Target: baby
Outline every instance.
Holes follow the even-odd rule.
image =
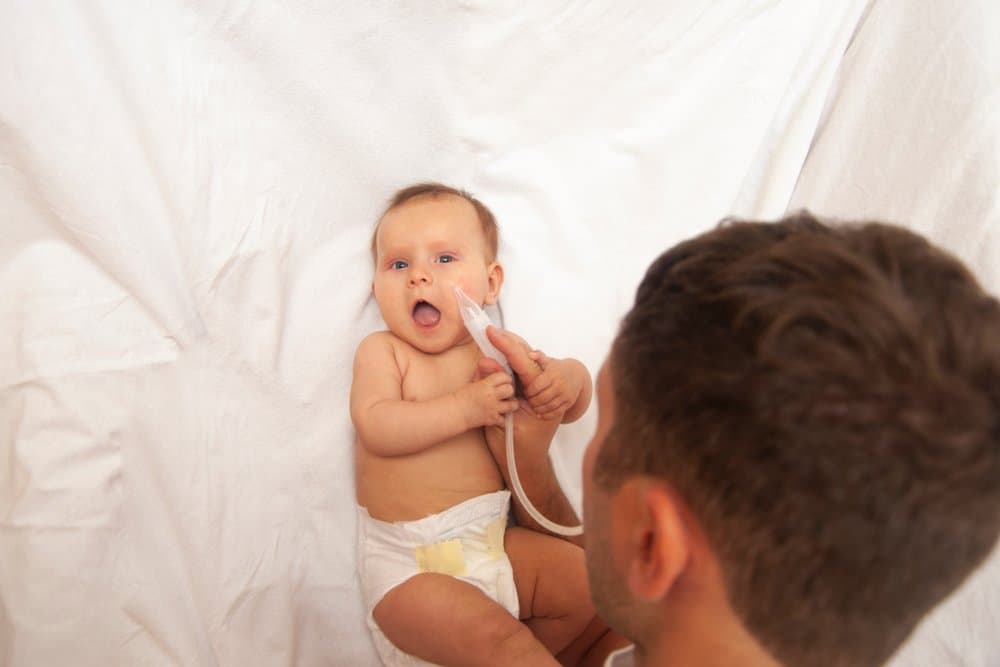
[[[388,330],[368,335],[356,349],[350,411],[358,436],[356,451],[356,485],[359,508],[359,568],[368,621],[378,653],[386,665],[551,665],[577,662],[607,630],[596,617],[589,595],[583,550],[567,541],[522,527],[506,527],[511,496],[485,438],[484,426],[503,426],[504,416],[519,407],[512,378],[504,372],[485,373],[479,362],[482,355],[463,325],[453,289],[457,286],[479,304],[495,304],[505,275],[497,260],[497,229],[493,214],[466,192],[436,184],[420,184],[398,192],[377,225],[371,245],[376,264],[372,290]],[[535,351],[541,373],[526,387],[527,405],[534,418],[566,422],[576,420],[588,408],[592,384],[585,366],[573,359],[550,359]]]

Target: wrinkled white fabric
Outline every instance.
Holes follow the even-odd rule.
[[[968,0],[950,3],[917,3],[893,0],[874,2],[847,51],[816,138],[793,195],[791,208],[806,207],[826,215],[851,219],[884,219],[907,225],[950,250],[974,270],[984,287],[1000,295],[1000,46],[994,36],[1000,33],[1000,4],[986,0]],[[984,667],[1000,664],[1000,553],[995,553],[953,596],[928,617],[891,663],[895,667],[937,667],[945,664]]]
[[[0,2],[0,360],[0,663],[7,665],[375,665],[355,571],[352,433],[347,406],[354,347],[381,323],[369,295],[371,272],[368,244],[375,217],[395,188],[431,178],[467,188],[489,203],[500,219],[506,279],[501,301],[505,325],[548,353],[579,358],[595,373],[644,269],[658,252],[731,214],[776,217],[791,203],[824,213],[889,215],[950,245],[997,290],[998,155],[996,11],[986,0],[934,8],[932,3],[713,0],[662,3],[572,2],[353,3],[16,1]],[[998,662],[994,594],[979,607],[955,607],[951,621],[926,625],[925,635],[970,666]],[[592,412],[559,433],[552,457],[571,499],[580,502],[579,462],[596,415]],[[995,574],[979,589],[997,591]]]

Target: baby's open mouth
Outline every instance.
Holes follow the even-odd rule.
[[[418,301],[413,309],[412,317],[418,325],[426,327],[434,326],[440,321],[441,315],[440,311],[434,306],[428,302],[424,301]]]

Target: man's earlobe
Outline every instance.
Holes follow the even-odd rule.
[[[683,573],[688,563],[690,544],[680,508],[674,495],[661,482],[640,478],[628,481],[622,490],[629,494],[633,512],[631,529],[626,547],[628,584],[634,597],[653,603],[665,597]]]

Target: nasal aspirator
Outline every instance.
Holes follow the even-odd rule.
[[[486,328],[493,324],[489,317],[482,308],[466,295],[457,285],[455,291],[462,320],[473,339],[480,348],[484,355],[497,361],[507,373],[513,375],[506,359],[487,338]],[[553,533],[568,536],[580,535],[583,531],[582,525],[574,526],[566,526],[553,522],[545,517],[529,500],[520,482],[515,461],[513,433],[513,414],[508,412],[505,416],[505,440],[508,469],[513,488],[522,505],[531,517],[540,525]]]

